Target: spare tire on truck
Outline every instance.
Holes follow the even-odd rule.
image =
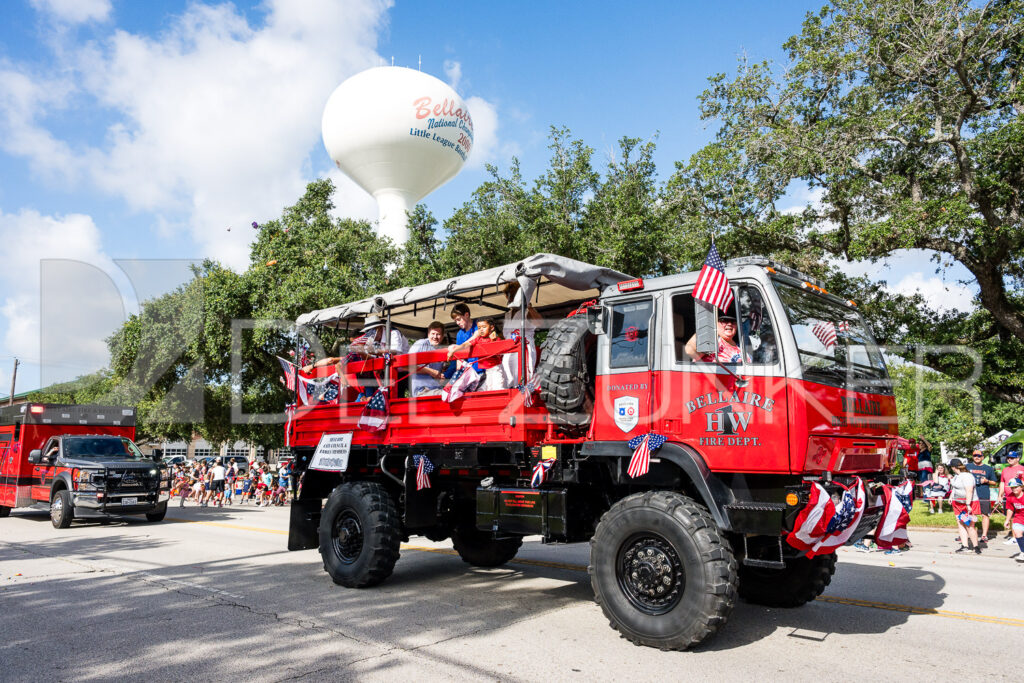
[[[591,419],[594,390],[591,380],[596,371],[596,355],[593,351],[595,338],[589,329],[585,315],[577,315],[556,322],[550,329],[546,339],[540,350],[540,360],[536,372],[539,382],[540,397],[547,409],[553,422],[562,426],[574,428],[586,427]]]

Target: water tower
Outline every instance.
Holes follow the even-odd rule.
[[[376,198],[379,211],[379,233],[402,245],[408,240],[407,213],[422,198],[458,174],[471,151],[473,143],[473,123],[465,102],[451,87],[434,77],[416,70],[394,66],[373,68],[354,75],[338,86],[327,101],[322,118],[322,133],[325,147],[339,169]]]

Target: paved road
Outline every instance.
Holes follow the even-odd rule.
[[[286,552],[287,509],[236,508],[173,508],[164,524],[149,524],[129,518],[109,524],[77,523],[69,530],[53,530],[45,513],[19,510],[0,522],[0,674],[2,681],[145,679],[150,680],[383,680],[406,679],[619,681],[626,680],[818,680],[845,675],[880,680],[1006,677],[1020,666],[1019,644],[1024,636],[1024,566],[1008,559],[1010,548],[997,543],[983,557],[953,555],[952,532],[912,532],[915,549],[894,558],[842,549],[837,575],[823,598],[798,610],[775,610],[739,603],[724,631],[694,652],[664,652],[633,646],[610,629],[593,601],[586,570],[588,546],[548,546],[528,541],[514,562],[503,569],[474,569],[461,562],[448,545],[416,538],[404,547],[394,575],[381,587],[356,591],[335,586],[323,571],[316,551]]]

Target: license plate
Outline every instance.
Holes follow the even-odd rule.
[[[125,506],[138,505],[138,498],[136,497],[121,498],[121,505]]]

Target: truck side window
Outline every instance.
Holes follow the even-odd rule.
[[[753,286],[743,285],[738,288],[739,327],[738,334],[745,357],[755,364],[775,364],[778,360],[778,348],[775,330],[770,316],[760,291]]]
[[[675,362],[692,362],[691,358],[685,351],[685,346],[690,337],[694,334],[695,328],[694,300],[692,294],[677,294],[672,297],[672,311],[674,356]]]
[[[612,313],[609,367],[614,368],[648,366],[648,353],[649,327],[652,310],[652,301],[647,299],[612,305]]]

